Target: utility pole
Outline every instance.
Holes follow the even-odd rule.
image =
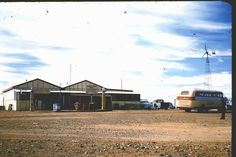
[[[70,72],[69,81],[69,85],[71,85],[71,76],[72,68],[72,64],[70,64]]]
[[[32,99],[31,101],[32,97],[32,86],[30,89],[30,111],[32,111]]]
[[[102,99],[101,105],[102,103],[101,108],[103,110],[107,109],[106,108],[106,98],[105,93],[106,89],[104,88],[102,88],[102,97],[101,101]]]

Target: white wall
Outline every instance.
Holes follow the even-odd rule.
[[[6,110],[8,110],[10,104],[14,105],[12,106],[12,110],[16,111],[16,93],[14,89],[11,90],[5,93],[3,93],[3,99],[4,97],[3,105],[4,105]]]

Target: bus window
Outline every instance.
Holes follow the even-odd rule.
[[[189,91],[183,91],[182,90],[181,95],[189,95]]]

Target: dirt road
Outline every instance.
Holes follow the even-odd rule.
[[[168,157],[197,156],[205,156],[226,157],[231,156],[231,143],[232,117],[231,113],[226,113],[226,120],[220,120],[220,113],[213,112],[209,113],[187,113],[177,110],[159,110],[155,111],[143,110],[130,110],[128,111],[92,112],[16,112],[0,111],[0,156],[35,156],[39,157],[44,156],[119,156],[164,156]]]

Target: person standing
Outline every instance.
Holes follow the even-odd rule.
[[[219,119],[225,119],[226,103],[226,101],[224,97],[222,97],[221,102],[221,118]]]
[[[76,112],[77,111],[81,111],[81,108],[79,100],[78,102],[77,100],[74,104]]]

